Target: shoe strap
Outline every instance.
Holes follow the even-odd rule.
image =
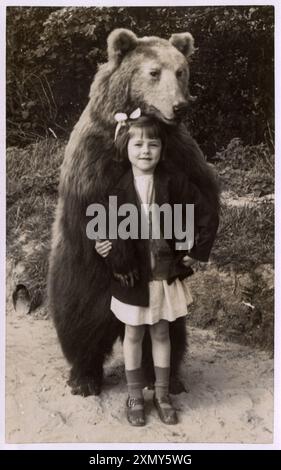
[[[159,405],[163,404],[167,404],[172,405],[171,398],[169,395],[162,395],[164,396],[156,397],[155,395],[155,399],[159,404]]]
[[[138,405],[144,405],[144,400],[145,399],[141,398],[128,397],[127,402],[127,406],[130,408],[132,408]]]

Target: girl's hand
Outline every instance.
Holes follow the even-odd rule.
[[[196,263],[196,260],[192,258],[187,255],[183,257],[182,262],[186,267],[189,267],[195,263]]]
[[[95,249],[99,255],[105,258],[106,257],[107,257],[112,248],[112,244],[110,241],[106,240],[104,241],[96,240],[95,247]]]

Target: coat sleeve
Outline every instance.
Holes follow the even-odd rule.
[[[117,229],[117,238],[112,239],[108,236],[107,240],[110,240],[112,244],[112,248],[105,260],[112,274],[120,274],[125,275],[134,272],[138,276],[138,268],[136,248],[133,240],[129,238],[130,239],[121,239]],[[108,199],[104,203],[108,214],[109,206]],[[120,217],[118,220],[120,221]]]
[[[110,269],[113,274],[120,274],[124,275],[128,274],[132,272],[138,273],[138,266],[136,254],[135,247],[132,240],[123,240],[119,238],[114,240],[111,240],[112,244],[112,248],[109,254],[106,259],[106,261]]]
[[[218,210],[212,207],[196,186],[193,186],[192,190],[195,207],[194,211],[195,229],[195,242],[193,247],[190,252],[190,256],[204,262],[208,261],[212,247],[214,243],[219,224],[219,219]]]
[[[219,218],[218,209],[213,207],[196,185],[179,177],[176,190],[177,195],[176,198],[181,200],[181,203],[190,204],[194,204],[194,246],[186,253],[191,257],[199,261],[206,262],[209,260],[210,253],[215,239],[219,223]]]

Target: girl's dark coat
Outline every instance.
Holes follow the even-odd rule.
[[[168,284],[177,278],[183,279],[193,273],[192,269],[183,265],[180,260],[187,254],[194,259],[204,262],[208,261],[210,252],[214,241],[218,226],[218,214],[204,198],[196,186],[188,181],[187,177],[179,173],[168,173],[160,163],[154,173],[155,197],[155,203],[160,206],[166,203],[173,204],[194,204],[194,224],[195,242],[193,248],[189,251],[175,251],[175,244],[178,240],[174,238],[167,240],[174,255],[169,271]],[[144,240],[139,237],[138,239],[118,240],[111,240],[113,245],[110,253],[107,258],[112,274],[112,295],[121,301],[130,305],[149,306],[149,292],[148,283],[151,278],[150,261],[149,240]],[[140,231],[140,206],[135,188],[132,170],[130,169],[119,181],[116,187],[108,194],[117,196],[117,208],[126,203],[135,204],[138,208],[139,222],[138,227]],[[138,278],[135,282],[133,287],[122,286],[120,282],[114,278],[113,273],[124,275],[134,271],[138,273]],[[161,234],[165,233],[162,224],[164,218],[160,218]]]

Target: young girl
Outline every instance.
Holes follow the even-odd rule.
[[[126,377],[128,389],[127,410],[128,421],[134,426],[143,426],[145,422],[142,370],[142,345],[145,329],[145,325],[149,325],[152,347],[152,353],[156,380],[155,384],[154,403],[160,418],[165,424],[177,424],[177,416],[169,395],[170,359],[170,349],[169,322],[187,314],[187,306],[192,300],[184,279],[192,273],[191,266],[196,260],[207,261],[216,233],[218,221],[196,187],[190,183],[185,175],[168,172],[165,168],[165,159],[172,156],[165,156],[165,146],[166,136],[163,128],[159,122],[147,117],[141,117],[136,120],[126,120],[122,126],[118,125],[116,140],[117,158],[121,163],[129,163],[129,169],[118,182],[118,187],[111,191],[110,195],[117,195],[118,206],[125,203],[134,204],[138,209],[139,220],[144,216],[149,228],[149,239],[142,239],[139,231],[137,237],[124,240],[96,241],[96,251],[107,260],[112,271],[112,291],[111,310],[119,320],[125,323],[125,335],[123,345]],[[195,204],[195,224],[196,244],[188,251],[176,251],[176,238],[164,239],[165,232],[159,220],[161,238],[155,239],[152,235],[151,224],[149,220],[149,209],[154,202],[159,205],[166,204],[190,204]]]

